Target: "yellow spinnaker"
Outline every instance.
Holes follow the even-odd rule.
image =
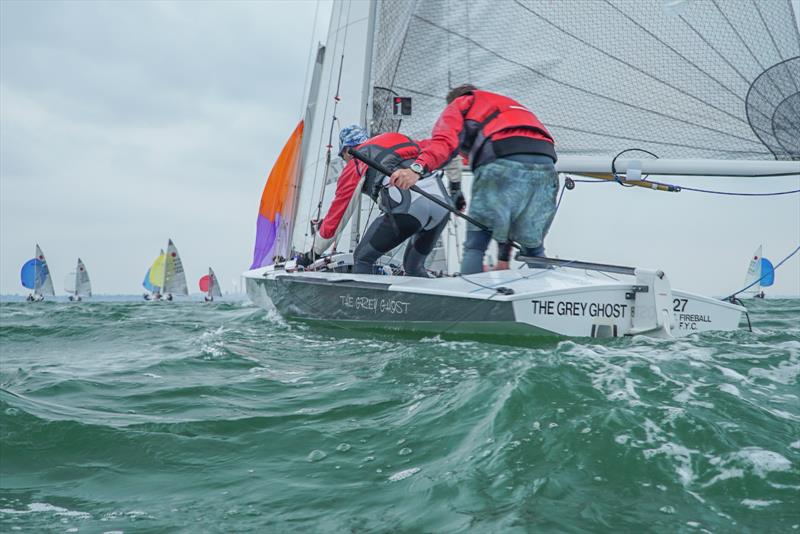
[[[166,257],[163,251],[156,259],[153,263],[150,269],[149,279],[151,284],[155,286],[162,287],[164,282],[165,276],[165,261]]]

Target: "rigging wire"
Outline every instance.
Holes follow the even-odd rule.
[[[319,199],[317,206],[316,220],[320,220],[322,206],[324,202],[325,194],[330,168],[333,143],[333,134],[335,127],[339,120],[336,114],[338,105],[341,100],[340,92],[341,84],[349,24],[346,24],[342,45],[342,49],[339,69],[331,123],[328,142],[326,149],[325,167]],[[353,3],[349,3],[347,10],[346,21],[350,21],[350,9]],[[316,236],[316,232],[312,239],[312,248],[315,246]]]
[[[703,189],[678,186],[683,190],[702,193],[722,195],[733,196],[756,197],[777,196],[800,193],[800,189],[774,192],[760,193],[731,192],[727,191],[723,191],[707,190]]]
[[[309,89],[309,78],[312,70],[314,45],[314,38],[316,34],[317,23],[320,4],[320,0],[315,1],[315,9],[313,21],[311,29],[311,34],[309,42],[309,50],[307,58],[307,66],[304,79],[303,88],[303,93],[301,94],[300,111],[300,115],[303,116],[305,111],[306,99],[306,93]]]
[[[341,46],[342,53],[341,57],[343,63],[349,24],[342,25],[343,9],[341,9],[338,15],[335,32],[336,36],[334,42],[333,55],[339,47],[339,34],[342,28],[345,30]],[[319,174],[319,162],[321,158],[317,158],[315,164],[313,185],[310,190],[311,192],[308,199],[308,211],[309,215],[313,211],[314,193],[317,187],[317,181]],[[336,91],[333,116],[331,127],[331,135],[336,121],[335,110],[338,103],[339,97],[338,93],[341,80],[341,65],[340,63],[339,77]],[[326,154],[326,161],[321,194],[323,194],[326,183],[330,160],[330,147]],[[334,68],[331,66],[325,94],[328,95],[333,83]],[[327,115],[329,102],[328,98],[325,98],[325,104],[322,115],[323,119]],[[320,128],[319,139],[319,144],[321,147],[324,134],[324,128]],[[309,229],[307,226],[304,235],[304,250],[307,243]],[[350,4],[348,4],[347,18],[345,21],[349,20],[349,12]],[[312,247],[314,246],[316,238],[315,233],[312,240]],[[328,40],[330,40],[331,36],[329,31]],[[331,139],[327,145],[331,145]]]

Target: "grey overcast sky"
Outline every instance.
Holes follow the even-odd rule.
[[[191,290],[197,291],[196,280],[213,265],[226,290],[249,265],[258,205],[266,174],[299,118],[316,1],[169,2],[109,1],[0,1],[0,6],[0,293],[24,293],[19,281],[19,266],[33,255],[35,242],[44,248],[59,294],[64,276],[81,256],[88,267],[96,293],[139,293],[146,269],[171,236],[182,254]],[[324,40],[331,4],[321,3],[316,37]]]
[[[139,293],[145,271],[170,236],[180,249],[192,291],[209,265],[214,267],[227,291],[250,263],[258,203],[266,175],[300,115],[316,1],[190,2],[0,1],[0,293],[23,293],[18,270],[39,242],[46,253],[59,294],[64,276],[81,256],[90,271],[96,293]],[[568,192],[547,242],[551,255],[664,268],[676,287],[717,296],[740,288],[751,252],[761,243],[776,262],[800,243],[800,199],[797,195],[764,199],[716,197],[687,193],[677,195],[641,190],[622,190],[612,185],[581,186]],[[746,191],[770,191],[800,187],[797,177],[757,181],[705,180],[695,186]],[[800,294],[800,258],[796,257],[779,272],[774,294]],[[314,32],[323,41],[331,3],[323,1]],[[358,117],[342,117],[343,123],[357,122]]]

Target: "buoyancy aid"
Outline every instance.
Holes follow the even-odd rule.
[[[419,153],[419,145],[403,134],[391,132],[376,136],[356,147],[358,151],[387,168],[393,171],[399,168],[406,168],[412,163]],[[366,173],[362,192],[378,202],[384,176],[373,168],[369,168]]]
[[[461,151],[468,154],[472,167],[476,168],[495,159],[514,154],[543,154],[557,160],[553,138],[546,128],[532,112],[513,99],[491,92],[476,90],[470,93],[474,98],[472,104],[464,116],[464,128],[460,134]]]

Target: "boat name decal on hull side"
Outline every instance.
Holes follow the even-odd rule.
[[[674,314],[678,316],[678,328],[684,330],[698,330],[698,322],[709,323],[713,322],[710,317],[710,315],[688,314]]]
[[[340,302],[343,307],[353,309],[371,311],[377,314],[403,315],[407,314],[410,303],[393,299],[364,297],[366,296],[339,295]]]
[[[627,304],[609,303],[584,302],[572,301],[532,300],[534,314],[543,315],[572,316],[580,317],[583,316],[613,318],[622,318],[626,317]]]

